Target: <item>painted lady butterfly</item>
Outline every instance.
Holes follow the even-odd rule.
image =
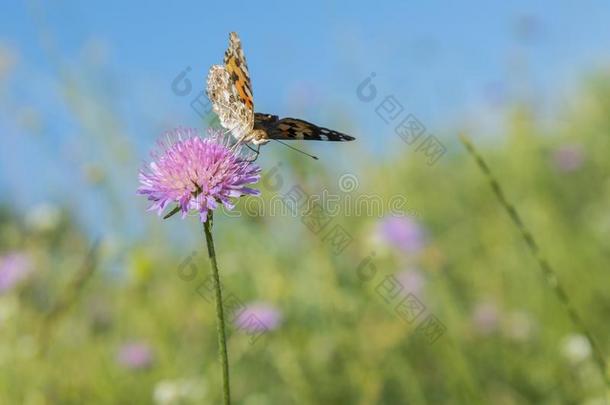
[[[352,141],[354,137],[295,118],[284,118],[280,119],[275,115],[254,112],[253,96],[250,78],[245,58],[238,35],[233,31],[230,35],[229,46],[225,53],[224,60],[224,65],[213,65],[210,69],[207,80],[207,94],[212,103],[214,112],[218,115],[221,125],[235,136],[239,142],[251,142],[256,145],[264,144],[273,139],[278,140],[309,140],[332,141]]]

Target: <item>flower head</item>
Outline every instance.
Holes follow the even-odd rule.
[[[250,332],[258,332],[272,330],[276,329],[279,325],[282,318],[281,314],[278,310],[267,304],[263,303],[253,303],[245,306],[247,307],[242,311],[240,313],[235,320],[235,323],[238,328]]]
[[[207,386],[202,382],[203,378],[200,376],[195,376],[197,377],[174,379],[176,380],[161,380],[155,385],[153,393],[153,399],[156,404],[161,405],[169,405],[186,402],[190,403],[202,403],[207,391]]]
[[[553,161],[557,170],[563,172],[571,172],[575,171],[581,167],[585,159],[585,154],[581,145],[575,144],[566,144],[555,150],[553,154]]]
[[[407,217],[395,217],[391,216],[383,219],[378,225],[378,235],[383,241],[406,253],[415,253],[421,250],[425,244],[424,231],[420,225],[415,221]]]
[[[420,271],[413,269],[409,269],[400,272],[396,274],[396,277],[405,290],[407,292],[412,294],[416,296],[420,296],[423,292],[425,284],[425,280],[423,276]]]
[[[573,363],[578,363],[583,361],[589,357],[591,353],[591,347],[588,339],[584,335],[578,334],[573,333],[566,336],[562,339],[561,346],[561,351],[564,357]]]
[[[132,343],[127,343],[120,347],[117,356],[117,362],[122,366],[129,369],[143,369],[148,367],[152,364],[153,358],[152,349],[147,344],[139,342],[130,342]]]
[[[169,134],[173,140],[160,144],[162,151],[153,155],[153,160],[146,169],[140,170],[138,194],[147,195],[152,204],[149,210],[156,210],[160,216],[168,205],[175,202],[184,216],[191,210],[199,213],[202,223],[207,220],[208,212],[217,208],[219,203],[231,210],[234,206],[230,198],[249,194],[256,196],[259,192],[246,186],[258,181],[260,177],[260,168],[246,160],[228,146],[227,142],[220,132],[210,131],[211,135],[207,138],[200,138],[196,129],[177,128]]]
[[[30,259],[26,254],[14,252],[15,253],[10,253],[0,258],[0,294],[5,292],[13,288],[27,278],[32,273],[32,264]]]

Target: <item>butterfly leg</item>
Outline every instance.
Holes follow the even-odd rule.
[[[232,151],[236,149],[237,147],[243,143],[247,146],[247,144],[243,142],[245,141],[246,135],[244,135],[237,140],[237,141],[231,148]]]
[[[258,145],[256,151],[254,148],[247,144],[245,144],[246,147],[255,153],[254,157],[250,159],[249,158],[249,162],[252,162],[256,161],[260,153],[260,144]]]

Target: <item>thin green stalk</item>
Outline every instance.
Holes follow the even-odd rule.
[[[214,282],[216,307],[218,343],[219,356],[222,368],[223,398],[223,403],[226,405],[230,404],[229,366],[226,342],[224,312],[222,302],[222,294],[218,268],[216,258],[213,239],[211,231],[213,216],[210,210],[207,220],[204,224],[204,231],[206,238],[209,258],[211,263]]]
[[[608,388],[610,388],[610,376],[608,375],[607,366],[604,355],[583,320],[573,306],[563,286],[560,282],[556,272],[542,255],[538,246],[531,233],[524,224],[518,213],[514,207],[506,198],[502,189],[489,168],[481,156],[479,155],[474,146],[465,135],[460,134],[460,139],[468,151],[474,158],[478,166],[487,178],[496,197],[502,206],[507,212],[511,220],[517,227],[526,244],[538,263],[547,283],[557,296],[575,327],[581,331],[587,339],[592,349],[593,357],[597,365]]]

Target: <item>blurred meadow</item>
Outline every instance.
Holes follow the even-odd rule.
[[[136,193],[139,172],[162,133],[178,126],[198,127],[203,133],[217,122],[200,96],[210,64],[220,63],[230,30],[240,33],[252,77],[256,110],[301,118],[356,136],[353,143],[293,144],[321,158],[317,162],[273,142],[261,148],[261,197],[241,197],[235,211],[215,214],[216,248],[229,316],[229,354],[233,400],[237,404],[607,404],[610,389],[584,331],[575,325],[483,173],[458,139],[459,132],[469,135],[531,233],[607,363],[610,359],[610,78],[610,9],[602,2],[495,5],[479,2],[462,7],[436,2],[426,5],[345,6],[316,1],[292,8],[272,3],[245,6],[237,17],[227,3],[137,6],[111,2],[90,9],[75,1],[28,2],[0,7],[0,404],[216,404],[221,398],[214,309],[202,226],[195,216],[161,220]],[[321,216],[311,219],[311,207],[323,207]]]

